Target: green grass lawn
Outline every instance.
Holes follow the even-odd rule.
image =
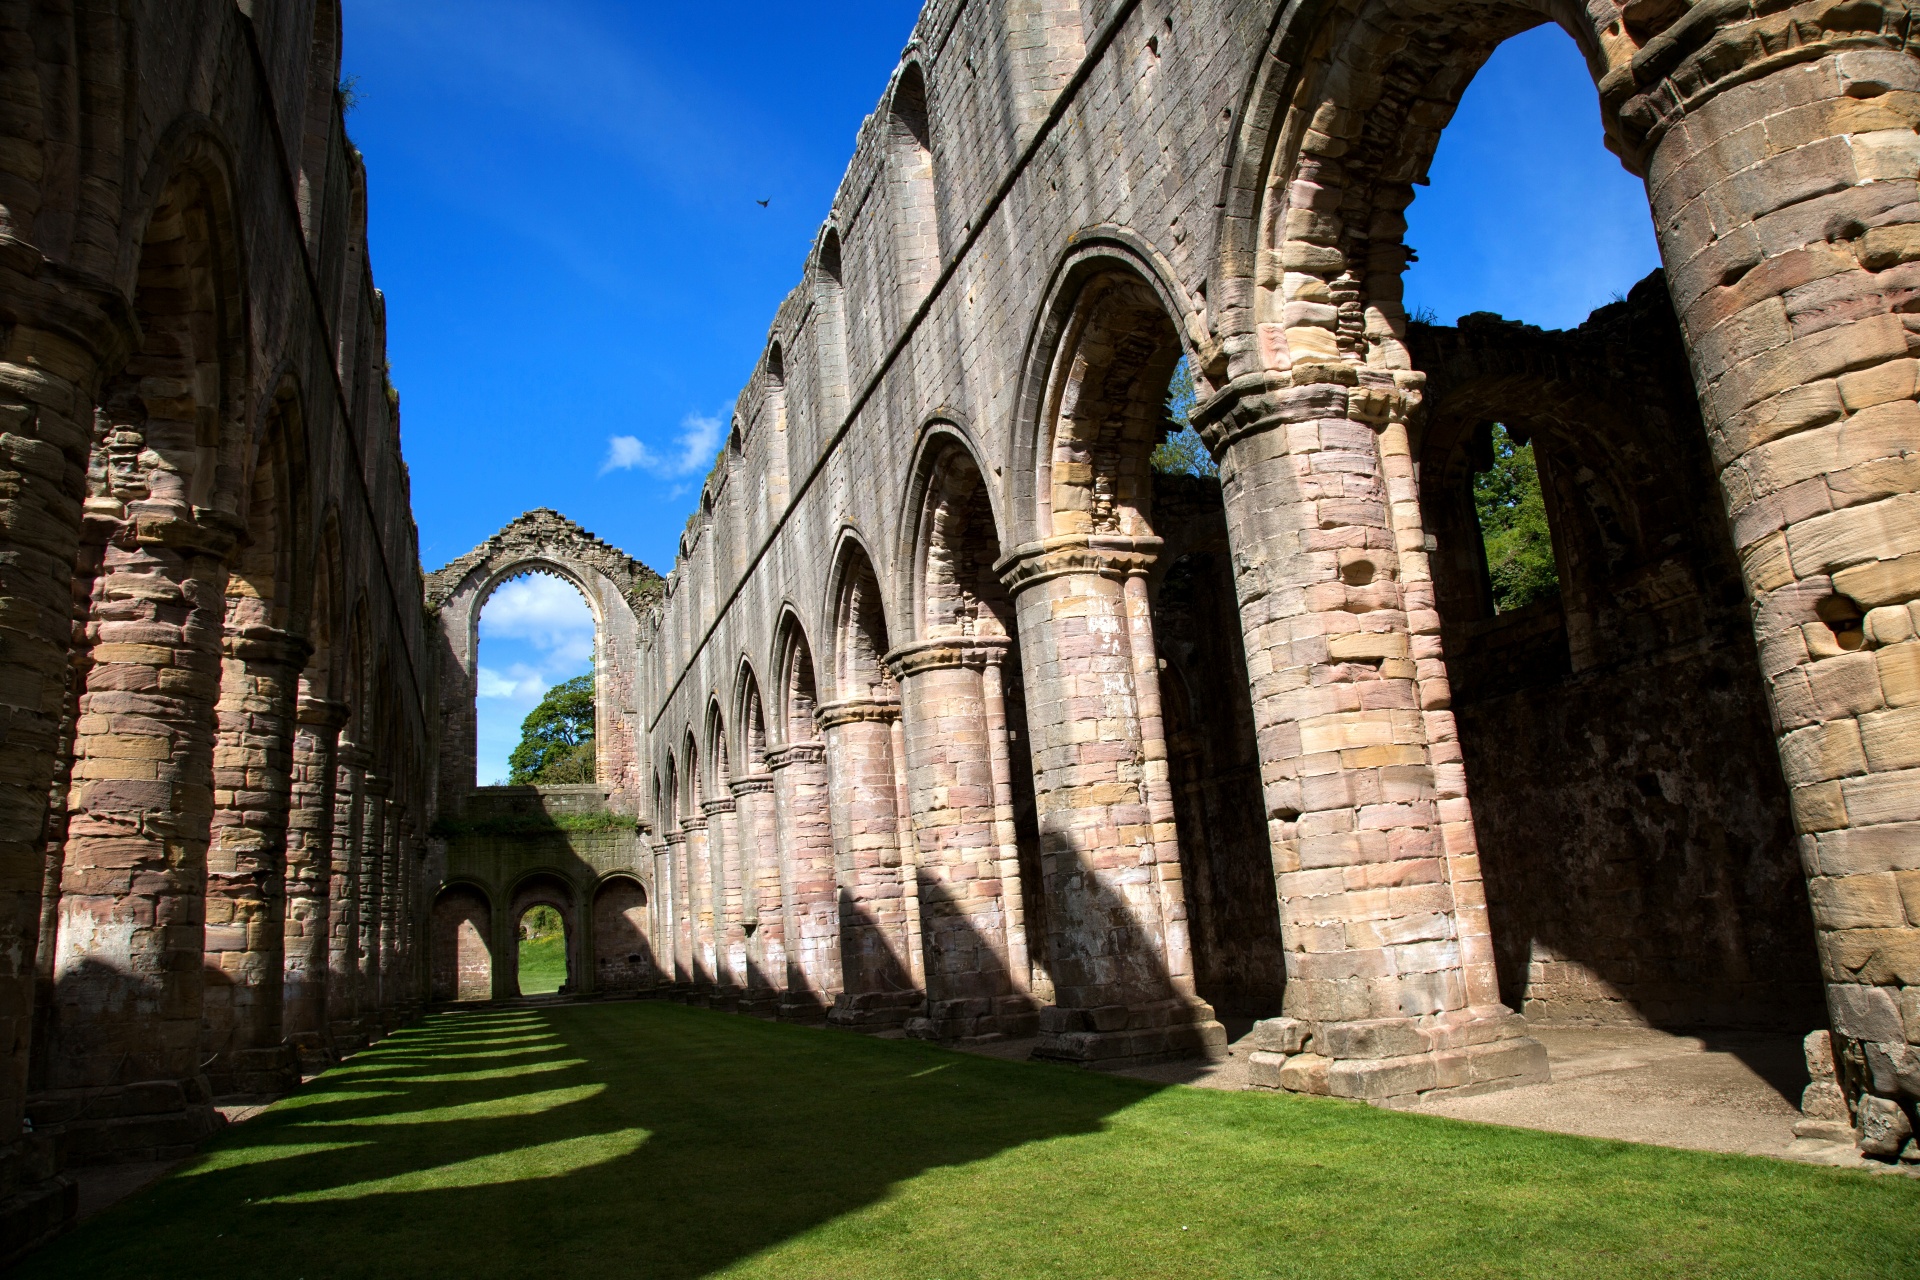
[[[557,992],[567,979],[567,971],[564,934],[521,940],[518,944],[519,987],[522,996]]]
[[[784,1026],[662,1002],[439,1014],[397,1034],[213,1143],[205,1155],[28,1260],[21,1277],[320,1277],[730,1276],[956,1280],[963,1277],[1525,1277],[1892,1276],[1920,1274],[1920,1185],[1907,1179],[1482,1126],[1322,1099],[1164,1087],[1079,1070],[970,1057],[921,1044]]]

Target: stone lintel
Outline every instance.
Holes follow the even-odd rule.
[[[1013,642],[1002,634],[937,638],[901,645],[890,651],[882,660],[897,681],[927,671],[957,668],[981,669],[1004,662]]]
[[[1095,533],[1058,535],[1022,545],[997,561],[992,568],[1014,595],[1034,585],[1060,576],[1090,574],[1116,579],[1145,574],[1156,560],[1164,543],[1159,537]]]

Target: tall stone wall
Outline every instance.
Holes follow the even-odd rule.
[[[0,1148],[0,1258],[57,1224],[73,1205],[59,1162],[174,1157],[213,1127],[212,1094],[270,1094],[296,1081],[299,1059],[318,1063],[406,1018],[425,996],[423,842],[430,818],[433,681],[395,393],[384,375],[384,305],[366,261],[366,174],[345,130],[338,90],[339,14],[332,0],[262,6],[194,0],[162,6],[0,4],[0,45],[13,89],[0,126],[0,560],[5,560],[4,763],[0,768],[0,1133],[32,1135]]]
[[[1080,1061],[1134,1060],[1218,1044],[1194,873],[1194,788],[1163,662],[1196,652],[1164,596],[1174,517],[1148,475],[1168,373],[1185,356],[1198,376],[1197,422],[1220,468],[1224,530],[1278,924],[1284,1015],[1261,1031],[1281,1085],[1388,1099],[1536,1077],[1545,1064],[1510,1007],[1559,972],[1568,1014],[1618,1008],[1655,1021],[1721,1017],[1822,970],[1827,1007],[1860,1105],[1912,1107],[1914,914],[1901,887],[1916,789],[1905,750],[1913,394],[1904,307],[1920,81],[1899,5],[1554,10],[1588,57],[1613,152],[1645,178],[1698,408],[1667,396],[1671,451],[1616,415],[1570,421],[1565,457],[1608,457],[1628,526],[1568,540],[1585,593],[1534,634],[1493,636],[1448,593],[1456,530],[1434,527],[1424,432],[1445,393],[1401,306],[1404,214],[1462,89],[1489,51],[1545,13],[1490,5],[1285,8],[1263,3],[953,0],[929,5],[856,151],[799,284],[781,305],[643,641],[638,745],[660,884],[654,923],[687,990],[752,1005],[756,978],[719,958],[815,917],[830,856],[840,947],[786,968],[774,1005],[942,1036],[1013,1033],[1038,1021],[1042,1053]],[[1557,810],[1590,825],[1587,871],[1551,887],[1506,857]],[[1528,941],[1520,933],[1565,935],[1589,919],[1617,956],[1655,935],[1671,941],[1643,981]],[[1784,855],[1783,781],[1814,929],[1810,952]],[[1580,468],[1550,465],[1568,511],[1600,510]],[[1534,672],[1506,695],[1487,682],[1505,642]],[[1640,371],[1602,358],[1589,370],[1629,402]],[[1515,751],[1577,744],[1567,779]],[[763,786],[775,797],[772,828],[739,815]],[[1268,925],[1247,920],[1234,941],[1250,963]],[[1664,467],[1674,501],[1646,506]],[[1518,919],[1520,898],[1559,895]],[[1623,867],[1667,868],[1629,885]]]

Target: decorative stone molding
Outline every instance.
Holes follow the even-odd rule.
[[[963,667],[979,669],[1004,662],[1012,644],[1007,636],[963,636],[928,640],[902,645],[890,651],[882,660],[896,681],[927,671]]]
[[[900,703],[894,699],[856,698],[821,705],[815,712],[816,725],[823,732],[845,724],[864,721],[893,722],[900,715]]]
[[[1009,590],[1016,595],[1034,585],[1067,574],[1092,574],[1117,579],[1146,573],[1157,559],[1163,540],[1150,536],[1130,536],[1098,533],[1058,535],[1023,545],[997,561],[993,567]]]

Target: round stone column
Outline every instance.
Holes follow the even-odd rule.
[[[214,807],[207,879],[205,965],[208,976],[203,1012],[209,1081],[217,1097],[265,1097],[285,1092],[298,1084],[298,1061],[284,1039],[282,1024],[285,917],[285,863],[298,679],[312,648],[304,638],[263,626],[233,629],[225,635],[214,753]]]
[[[336,754],[334,817],[328,903],[328,956],[327,1013],[334,1049],[343,1055],[363,1048],[367,1038],[361,1014],[360,917],[362,850],[369,805],[365,785],[369,754],[352,740],[341,739]]]
[[[736,1009],[746,985],[747,941],[742,912],[742,876],[736,800],[730,795],[702,803],[709,844],[709,896],[713,906],[714,978],[722,1008]]]
[[[1868,1112],[1913,1107],[1920,1094],[1920,462],[1920,318],[1912,313],[1919,272],[1920,75],[1906,6],[1869,3],[1845,7],[1796,6],[1743,21],[1677,23],[1616,67],[1600,84],[1614,131],[1643,162],[1671,293],[1687,343],[1745,583],[1809,886],[1841,1076]]]
[[[5,565],[0,614],[0,651],[5,653],[7,678],[0,690],[0,912],[0,1136],[0,1175],[12,1182],[14,1142],[21,1129],[34,1010],[36,949],[41,931],[43,887],[61,874],[57,845],[49,858],[45,821],[61,723],[72,707],[68,683],[75,617],[74,580],[97,394],[103,370],[118,369],[130,352],[136,327],[124,296],[108,283],[79,276],[16,238],[0,245],[0,493],[0,559]],[[47,939],[47,959],[53,962],[57,940]]]
[[[686,851],[688,923],[691,943],[691,980],[700,1003],[709,1003],[717,986],[719,951],[716,928],[719,912],[708,822],[703,814],[688,817],[683,823]]]
[[[837,1025],[871,1029],[899,1026],[922,1010],[925,997],[913,981],[913,939],[900,840],[899,789],[893,745],[898,702],[863,697],[819,706],[815,716],[825,744],[830,776],[831,816],[835,852],[842,985],[828,1018]]]
[[[686,832],[682,829],[667,833],[664,839],[669,867],[669,877],[663,890],[670,905],[670,944],[672,951],[673,984],[684,991],[692,983],[692,950],[693,940],[690,922],[691,898],[688,886],[689,875]]]
[[[364,814],[361,833],[357,915],[358,1002],[360,1017],[367,1034],[375,1038],[385,1033],[381,977],[381,926],[388,845],[388,820],[391,808],[391,780],[369,768],[362,785]]]
[[[780,1015],[787,1020],[811,1022],[821,1020],[840,991],[838,897],[829,788],[824,744],[816,741],[790,744],[767,751],[767,765],[772,777],[778,864],[784,887],[781,901],[787,961]]]
[[[284,937],[283,1030],[307,1071],[317,1070],[333,1059],[327,1007],[331,941],[329,919],[333,873],[333,838],[336,819],[338,735],[351,710],[343,703],[303,697],[298,702],[285,868],[286,904]]]
[[[1108,1066],[1223,1051],[1226,1034],[1194,987],[1150,620],[1146,613],[1145,576],[1161,545],[1155,537],[1066,534],[1017,548],[995,566],[1015,598],[1019,631],[1030,686],[1029,721],[1056,1006],[1041,1011],[1039,1056]]]
[[[992,670],[998,700],[998,672],[1012,641],[1001,635],[928,640],[896,649],[885,658],[902,692],[906,784],[926,960],[927,1017],[908,1026],[911,1033],[938,1039],[1032,1035],[1037,1022],[1025,945],[1015,920],[1021,895],[1017,848],[1012,835],[1010,799],[996,788],[996,760],[1004,757],[1004,703],[990,713],[987,671]]]
[[[740,852],[742,887],[742,925],[746,938],[745,1011],[769,1016],[777,1012],[786,986],[787,968],[784,902],[785,898],[775,832],[773,778],[767,773],[752,773],[729,784],[735,800],[736,833],[735,846]]]
[[[1299,364],[1290,372],[1239,379],[1203,405],[1194,420],[1220,463],[1229,539],[1233,552],[1287,956],[1285,1023],[1271,1039],[1294,1053],[1278,1080],[1284,1087],[1387,1101],[1443,1090],[1545,1079],[1546,1055],[1519,1017],[1500,1004],[1464,771],[1453,718],[1406,426],[1424,377],[1349,364]]]

